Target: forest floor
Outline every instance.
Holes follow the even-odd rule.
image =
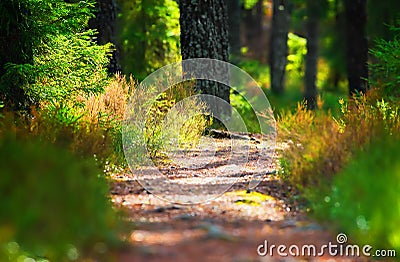
[[[155,261],[231,261],[235,262],[248,261],[353,261],[357,258],[332,257],[326,248],[322,256],[301,256],[303,245],[314,245],[318,254],[322,245],[336,244],[336,236],[324,227],[310,220],[296,201],[296,192],[282,181],[274,172],[277,155],[274,150],[270,152],[272,161],[264,168],[262,182],[253,190],[247,190],[253,172],[260,172],[254,168],[257,159],[257,139],[252,139],[246,172],[236,177],[236,183],[220,196],[196,205],[180,205],[165,201],[144,189],[129,172],[122,174],[113,174],[111,193],[114,205],[125,210],[129,221],[135,225],[133,230],[126,235],[130,247],[119,253],[118,261],[124,262]],[[180,167],[175,163],[167,163],[157,167],[168,173],[168,178],[193,187],[193,180],[218,175],[218,181],[231,181],[233,175],[228,172],[221,172],[221,167],[228,164],[230,144],[230,139],[216,139],[217,143],[206,166],[199,168]],[[278,256],[277,245],[286,245],[285,254],[293,244],[299,248],[299,256]],[[200,199],[204,189],[204,195],[210,194],[209,188],[203,188],[195,193]],[[259,245],[265,245],[258,250],[265,253],[266,242],[268,249],[266,256],[260,256],[257,251]],[[195,163],[197,154],[192,154],[191,163]],[[278,144],[277,153],[286,146]],[[168,196],[175,194],[172,189]],[[358,261],[366,261],[358,257]]]

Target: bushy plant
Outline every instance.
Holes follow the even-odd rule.
[[[345,165],[342,171],[334,177],[332,185],[326,190],[325,195],[321,194],[322,197],[315,199],[313,207],[315,214],[319,217],[333,222],[338,230],[348,233],[351,240],[361,244],[368,244],[376,248],[396,249],[398,253],[400,250],[400,230],[398,226],[398,221],[400,221],[400,161],[398,153],[400,149],[400,142],[399,137],[387,134],[382,134],[382,136],[374,138],[372,143],[363,150],[358,151],[347,165]]]
[[[16,140],[15,136],[3,132],[0,137],[0,163],[1,167],[0,186],[0,193],[2,200],[0,207],[0,259],[4,261],[17,261],[25,251],[25,257],[42,258],[51,261],[71,261],[83,256],[100,245],[104,248],[99,252],[105,252],[107,246],[117,240],[117,230],[119,222],[108,198],[108,185],[93,160],[85,160],[75,156],[66,150],[49,144],[45,141],[32,138],[28,140]]]
[[[118,162],[119,164],[124,163],[123,158],[122,133],[122,125],[125,112],[128,102],[129,96],[135,89],[136,83],[131,76],[129,80],[120,75],[116,75],[103,90],[105,91],[99,94],[94,94],[87,98],[80,98],[84,106],[78,109],[78,114],[82,114],[82,121],[90,126],[94,126],[103,131],[102,138],[107,138],[107,146],[112,147],[111,154],[106,158],[114,158],[114,161]]]
[[[194,88],[193,83],[182,83],[174,86],[154,98],[154,86],[138,87],[131,98],[128,116],[135,119],[145,119],[144,123],[141,121],[136,120],[128,122],[125,126],[126,141],[130,143],[125,153],[129,154],[129,158],[135,159],[135,164],[140,164],[146,155],[153,158],[162,157],[168,152],[177,147],[187,148],[196,145],[209,122],[204,115],[205,107],[203,103],[193,96],[194,92]],[[142,110],[143,106],[148,107],[148,111]],[[146,151],[140,150],[146,147]],[[138,118],[138,114],[143,114]]]
[[[94,31],[86,31],[86,32],[67,35],[57,35],[50,38],[44,43],[34,50],[34,60],[33,64],[8,64],[6,67],[7,72],[5,78],[19,77],[23,79],[22,86],[27,96],[35,102],[48,101],[55,103],[64,103],[67,101],[73,102],[76,95],[88,95],[101,92],[103,87],[107,84],[107,76],[106,67],[109,62],[108,55],[111,46],[109,44],[102,46],[95,45],[93,39]]]
[[[131,76],[129,80],[125,77],[118,74],[110,80],[108,84],[100,94],[94,94],[88,97],[78,97],[77,100],[84,105],[78,109],[78,113],[83,114],[83,120],[93,123],[97,123],[102,126],[107,126],[114,125],[116,121],[119,124],[123,120],[129,96],[135,88],[136,83]]]
[[[13,29],[8,27],[16,25],[24,43],[20,50],[14,51],[29,56],[22,61],[16,61],[11,57],[7,57],[7,53],[1,56],[5,65],[5,73],[1,75],[0,88],[1,95],[4,95],[9,104],[37,104],[42,101],[51,101],[57,103],[74,100],[76,94],[88,94],[101,91],[106,79],[105,67],[108,62],[108,55],[111,45],[99,46],[93,41],[94,31],[86,30],[88,21],[92,14],[94,7],[94,1],[78,1],[71,3],[64,1],[53,0],[37,1],[30,0],[18,1],[11,0],[11,5],[0,8],[1,13],[8,13],[6,7],[13,10],[11,15],[7,14],[4,18],[5,33]],[[21,91],[23,96],[19,95]]]
[[[333,173],[339,169],[346,156],[345,151],[337,155],[334,154],[342,150],[338,141],[339,137],[333,134],[338,134],[338,128],[329,114],[320,110],[317,112],[307,110],[305,105],[299,103],[296,111],[292,112],[289,110],[281,112],[278,118],[278,138],[288,144],[289,148],[283,151],[281,161],[282,168],[281,173],[282,177],[289,180],[292,184],[303,192],[309,188],[313,187],[317,187],[324,183],[324,180],[333,175]]]
[[[376,58],[375,62],[370,63],[369,67],[371,72],[370,80],[370,84],[374,86],[379,86],[383,88],[387,95],[391,96],[400,97],[400,77],[399,79],[400,71],[400,62],[398,58],[400,57],[400,26],[391,26],[391,29],[395,35],[393,39],[389,41],[382,39],[376,40],[376,47],[370,51],[372,55]],[[400,19],[397,23],[400,24]]]
[[[77,96],[76,101],[76,105],[56,104],[51,103],[43,104],[37,108],[32,108],[29,115],[21,113],[5,111],[5,117],[2,122],[3,129],[8,130],[14,130],[17,137],[38,137],[44,141],[61,146],[79,155],[86,157],[92,157],[95,155],[101,165],[107,161],[111,161],[115,164],[124,165],[122,146],[122,137],[121,133],[123,118],[127,104],[129,90],[134,89],[135,84],[133,81],[127,82],[125,77],[117,76],[111,80],[102,93],[98,94],[93,94],[88,97]]]
[[[169,151],[176,146],[184,148],[189,148],[195,145],[200,138],[208,124],[206,117],[204,116],[205,106],[202,102],[197,99],[185,99],[194,95],[194,88],[193,83],[181,83],[173,87],[160,95],[151,108],[147,118],[145,135],[148,148],[152,156],[162,155],[162,152]]]
[[[103,161],[118,157],[114,153],[114,132],[113,127],[103,127],[96,123],[83,121],[81,116],[77,116],[71,112],[70,108],[58,108],[50,110],[45,108],[33,111],[34,118],[24,122],[24,127],[20,129],[21,135],[24,136],[24,132],[28,136],[37,136],[44,140],[62,147],[66,148],[75,153],[87,157],[91,157],[95,156],[99,159]]]
[[[281,115],[278,121],[280,136],[284,140],[290,140],[289,149],[283,152],[282,161],[284,165],[283,171],[288,179],[297,187],[310,197],[317,192],[319,188],[329,184],[333,177],[351,158],[354,153],[368,145],[372,138],[377,137],[383,129],[391,133],[398,133],[400,125],[399,110],[398,106],[378,99],[378,94],[375,90],[365,96],[355,97],[347,103],[343,100],[338,101],[342,106],[342,116],[335,120],[331,115],[320,111],[316,112],[310,112],[300,105],[296,113],[287,112]]]

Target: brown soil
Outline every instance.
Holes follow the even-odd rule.
[[[257,140],[252,140],[246,169],[243,173],[236,176],[236,183],[220,196],[204,203],[193,205],[180,205],[165,201],[143,189],[135,180],[135,176],[129,173],[112,175],[113,180],[111,194],[114,205],[127,211],[128,218],[136,227],[126,235],[129,246],[118,254],[118,261],[124,262],[155,261],[307,261],[367,261],[360,258],[332,257],[326,249],[323,256],[301,256],[302,245],[315,245],[318,253],[321,246],[330,242],[336,245],[336,234],[308,219],[300,204],[296,202],[296,192],[289,186],[285,185],[273,171],[275,170],[274,161],[268,161],[267,166],[254,168],[256,161],[261,158],[257,155]],[[191,181],[192,177],[200,178],[214,175],[220,178],[224,176],[223,172],[219,172],[219,168],[228,162],[227,154],[229,147],[225,139],[220,139],[215,150],[215,155],[210,163],[205,166],[192,170],[186,167],[182,168],[173,163],[167,163],[157,167],[168,174],[168,179],[173,180]],[[272,256],[269,251],[266,256],[260,256],[257,252],[257,248],[261,245],[267,241],[269,249],[273,245],[284,245],[288,248],[292,245],[297,245],[300,249],[299,256],[280,257],[275,246]],[[262,175],[262,182],[253,190],[248,190],[248,183],[255,172]],[[276,161],[276,154],[268,156]],[[155,191],[162,196],[165,191]],[[168,196],[174,193],[169,190]],[[210,190],[206,186],[201,189]],[[200,195],[200,191],[195,192]]]

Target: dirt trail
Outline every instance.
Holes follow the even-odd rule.
[[[309,220],[298,208],[296,203],[290,203],[289,195],[293,195],[292,189],[283,183],[274,172],[274,161],[268,161],[268,166],[261,167],[257,167],[259,148],[257,139],[251,139],[249,145],[248,156],[245,173],[237,174],[219,172],[220,168],[229,163],[229,150],[231,146],[228,139],[219,139],[213,151],[215,156],[204,166],[198,166],[194,169],[177,165],[180,156],[175,154],[175,163],[170,163],[159,166],[159,170],[164,170],[170,180],[195,187],[200,185],[189,182],[195,179],[213,176],[217,176],[220,184],[227,183],[232,177],[236,178],[236,183],[226,192],[219,197],[210,200],[205,203],[194,205],[179,205],[164,201],[143,189],[135,180],[133,174],[113,174],[113,183],[111,192],[113,204],[126,210],[130,220],[136,224],[135,229],[128,234],[128,240],[132,246],[119,254],[119,262],[156,261],[291,261],[306,260],[317,261],[354,261],[354,258],[342,259],[330,257],[326,254],[321,257],[283,257],[278,255],[276,248],[272,249],[273,255],[260,256],[256,249],[267,241],[270,252],[271,245],[284,245],[288,248],[295,244],[301,249],[303,245],[315,245],[318,252],[321,245],[336,241],[336,236],[319,225]],[[264,177],[262,181],[254,190],[247,190],[248,184],[255,172]],[[200,156],[195,152],[184,152],[193,156]],[[191,157],[191,163],[196,165],[196,157]],[[272,154],[268,156],[273,160],[277,157]],[[200,195],[201,189],[194,192]],[[168,196],[174,193],[169,190]],[[266,252],[262,247],[260,252]]]

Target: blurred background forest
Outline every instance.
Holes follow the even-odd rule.
[[[280,154],[279,178],[294,186],[297,193],[292,196],[310,216],[347,233],[358,243],[367,243],[400,251],[400,230],[397,224],[400,218],[400,165],[398,154],[400,147],[400,104],[399,100],[400,70],[400,2],[393,0],[380,1],[376,0],[207,0],[209,14],[195,8],[197,1],[153,0],[3,0],[0,5],[0,197],[0,261],[11,261],[71,261],[87,257],[101,257],[111,247],[121,244],[121,227],[125,226],[109,200],[110,173],[124,172],[125,167],[121,134],[123,119],[129,97],[145,77],[160,67],[194,54],[183,40],[188,36],[187,25],[193,15],[208,16],[214,6],[220,7],[214,18],[227,24],[229,48],[220,56],[246,71],[258,82],[269,99],[278,123],[279,141],[287,143],[289,149]],[[157,158],[165,145],[166,131],[161,128],[162,118],[176,103],[198,91],[182,85],[162,94],[152,105],[144,134],[150,155]],[[259,130],[250,104],[257,101],[244,101],[243,95],[231,92],[227,99],[244,118],[248,129],[254,133]],[[198,140],[210,123],[203,117],[194,118],[178,132],[184,141]],[[200,113],[203,105],[193,104],[189,109]]]

